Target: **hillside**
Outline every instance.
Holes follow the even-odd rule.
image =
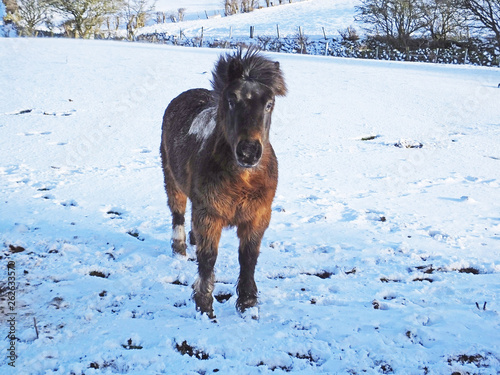
[[[309,37],[323,37],[323,27],[328,35],[337,35],[339,29],[344,29],[354,23],[354,7],[360,2],[356,0],[340,0],[333,2],[329,0],[315,0],[313,1],[304,1],[267,8],[260,9],[250,13],[238,14],[233,16],[214,19],[205,19],[195,20],[178,23],[170,23],[154,25],[141,29],[138,35],[156,32],[177,35],[182,31],[186,37],[200,36],[203,26],[205,37],[229,37],[230,29],[234,38],[248,37],[250,26],[254,26],[256,35],[277,35],[276,25],[279,25],[280,36],[297,35],[299,26],[303,28],[305,34]]]

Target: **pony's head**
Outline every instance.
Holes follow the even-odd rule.
[[[227,142],[230,146],[238,166],[245,168],[251,168],[258,165],[269,142],[269,133],[272,114],[275,102],[275,96],[285,96],[287,91],[282,72],[279,63],[270,60],[261,55],[256,48],[249,48],[244,55],[241,49],[231,55],[221,56],[214,70],[212,83],[215,97],[218,102],[218,123],[222,128],[223,133]]]

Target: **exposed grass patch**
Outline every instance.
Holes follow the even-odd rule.
[[[304,354],[300,353],[288,353],[289,356],[292,357],[299,359],[303,359],[306,360],[312,364],[318,362],[318,358],[316,358],[312,355],[311,351],[308,351],[308,352]]]
[[[174,285],[183,286],[188,286],[188,283],[187,282],[183,282],[178,279],[177,279],[170,284]]]
[[[480,274],[480,271],[478,269],[471,267],[466,267],[468,268],[464,268],[458,269],[459,274],[460,273],[466,273],[476,275]]]
[[[122,344],[122,347],[126,349],[127,350],[139,350],[143,349],[143,346],[134,344],[132,340],[133,339],[128,339],[127,342],[127,344]]]
[[[110,361],[110,362],[105,361],[102,363],[94,362],[90,363],[89,368],[94,369],[104,369],[112,367],[116,367],[114,361]]]
[[[395,143],[394,142],[394,146],[400,148],[419,149],[423,147],[423,144],[419,142],[403,140],[401,140]]]
[[[175,346],[176,350],[183,355],[187,355],[191,357],[194,357],[201,360],[207,360],[209,359],[209,355],[201,350],[188,344],[186,340],[185,340],[180,344],[176,343]]]
[[[139,232],[138,231],[134,229],[134,230],[127,231],[127,235],[128,234],[133,237],[139,240],[140,241],[144,241],[144,238],[140,236]]]
[[[21,246],[17,246],[10,244],[9,247],[10,252],[14,254],[14,253],[18,253],[23,252],[26,250],[25,248]]]
[[[356,267],[352,268],[351,270],[347,271],[345,271],[346,276],[347,275],[356,274],[357,270]]]
[[[24,109],[26,110],[22,110],[16,113],[13,113],[16,115],[27,114],[32,112],[34,110],[32,109]]]
[[[433,274],[436,269],[432,267],[434,266],[431,263],[430,265],[426,265],[420,266],[415,267],[416,269],[417,270],[424,273],[425,274]],[[442,269],[438,269],[439,272]]]
[[[435,281],[434,280],[430,278],[424,277],[418,277],[413,279],[414,282],[421,282],[426,281],[431,283]]]
[[[448,359],[448,364],[451,366],[456,363],[463,365],[470,364],[474,365],[479,368],[484,368],[490,366],[486,363],[487,359],[483,356],[479,354],[469,355],[465,354],[461,354],[461,355],[456,356]]]
[[[266,365],[263,361],[261,361],[256,365],[259,366],[265,366],[269,368],[269,370],[273,371],[280,370],[287,372],[291,372],[292,370],[292,366],[270,366]]]
[[[100,271],[92,271],[88,274],[91,276],[104,278],[108,278],[110,274],[106,274]]]
[[[380,281],[384,283],[394,282],[398,282],[398,283],[402,281],[399,279],[390,279],[386,277],[382,277],[381,279],[380,277]]]
[[[322,279],[327,279],[331,277],[334,273],[328,271],[323,270],[313,273],[303,273],[306,275],[310,276],[314,276],[318,277]]]
[[[229,300],[232,296],[232,294],[230,293],[220,293],[216,295],[214,295],[214,297],[219,303],[223,303]]]
[[[364,141],[368,141],[373,140],[380,137],[379,135],[373,135],[369,136],[363,137],[359,140]]]

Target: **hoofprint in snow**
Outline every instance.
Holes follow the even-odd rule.
[[[289,88],[289,96],[278,99],[270,135],[280,163],[280,179],[271,224],[264,238],[255,278],[260,289],[259,321],[239,317],[234,306],[238,266],[237,239],[233,229],[223,233],[216,270],[216,323],[196,313],[190,297],[196,274],[195,249],[189,247],[187,259],[170,255],[171,230],[158,151],[162,116],[168,102],[180,92],[195,87],[209,88],[210,73],[219,51],[109,42],[39,39],[0,39],[3,96],[0,102],[0,234],[2,274],[2,338],[0,372],[18,374],[169,374],[354,373],[437,374],[454,373],[496,374],[500,369],[499,311],[500,269],[500,205],[498,197],[500,178],[500,94],[498,69],[370,61],[269,54],[281,63]],[[9,367],[7,329],[7,264],[15,263],[16,368]]]

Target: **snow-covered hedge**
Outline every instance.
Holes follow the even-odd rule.
[[[199,37],[187,38],[182,38],[164,33],[155,33],[140,36],[137,40],[158,43],[196,47],[227,48],[235,48],[241,45],[257,44],[261,48],[266,51],[344,57],[402,61],[414,61],[453,64],[469,64],[487,66],[500,66],[500,50],[482,42],[470,43],[466,45],[452,44],[444,48],[423,47],[412,49],[395,49],[384,43],[371,40],[362,40],[355,42],[344,41],[333,39],[327,39],[311,40],[302,35],[290,36],[279,38],[268,36],[260,36],[254,39],[246,38],[242,39],[234,38],[229,39],[217,38],[203,38]]]

